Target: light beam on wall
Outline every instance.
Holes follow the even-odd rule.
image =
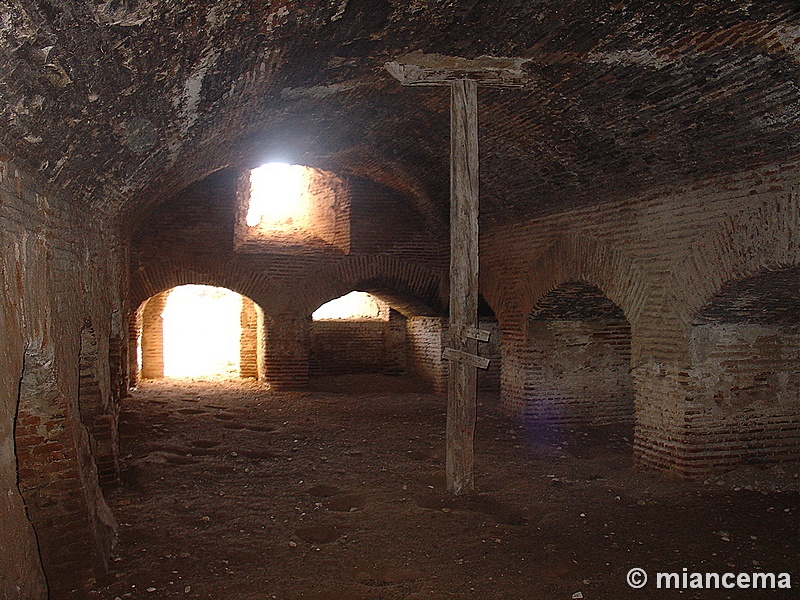
[[[242,296],[227,289],[200,285],[187,285],[174,288],[169,295],[162,315],[163,323],[163,342],[164,376],[169,377],[239,377]]]
[[[306,183],[305,179],[307,168],[299,165],[290,165],[283,163],[269,163],[250,171],[250,201],[246,221],[247,225],[251,227],[259,226],[265,229],[284,229],[304,226],[304,222],[308,217],[309,208],[307,196],[305,192]]]

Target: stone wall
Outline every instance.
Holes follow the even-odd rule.
[[[641,463],[699,477],[713,469],[729,467],[743,460],[778,459],[797,447],[798,399],[790,371],[792,336],[785,327],[757,333],[741,329],[734,335],[717,328],[714,343],[703,361],[697,363],[698,336],[712,336],[712,332],[693,331],[692,320],[726,284],[800,263],[800,214],[798,165],[792,163],[657,191],[638,199],[589,207],[485,231],[481,239],[482,291],[497,314],[502,332],[502,387],[504,407],[509,411],[523,414],[534,400],[529,349],[561,346],[563,353],[567,339],[540,344],[539,334],[529,328],[529,318],[544,295],[566,282],[579,281],[592,285],[621,310],[630,326],[630,366],[635,398],[635,455]],[[769,410],[765,397],[748,411],[731,410],[737,400],[732,388],[753,385],[730,380],[754,380],[760,377],[788,383],[769,385]],[[711,387],[727,400],[713,407],[707,400],[709,377],[730,383]],[[733,355],[756,358],[760,375],[751,375]],[[615,361],[616,366],[602,369],[612,379],[622,362]]]

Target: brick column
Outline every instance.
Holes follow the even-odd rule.
[[[274,390],[287,390],[302,389],[307,386],[309,374],[309,353],[311,320],[310,316],[291,314],[279,314],[270,319],[266,326],[265,335],[266,339],[265,358],[265,379]]]
[[[253,301],[246,297],[242,297],[241,324],[240,347],[240,377],[245,378],[259,378],[259,323],[257,307]]]
[[[162,315],[169,294],[168,290],[152,297],[145,306],[142,317],[142,361],[141,378],[164,378],[163,337],[163,324]]]
[[[447,391],[448,368],[447,362],[442,359],[447,325],[441,317],[414,316],[406,320],[407,341],[409,348],[409,355],[415,371],[430,383],[436,393],[443,393]]]

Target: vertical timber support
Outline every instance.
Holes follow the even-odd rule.
[[[406,86],[449,86],[451,91],[451,188],[450,211],[450,345],[443,354],[449,361],[446,474],[448,491],[456,495],[472,492],[474,488],[473,461],[473,447],[476,416],[477,368],[487,368],[488,360],[477,355],[477,341],[489,341],[477,327],[477,307],[479,276],[478,247],[478,221],[479,209],[477,97],[477,85],[497,87],[523,87],[528,80],[524,67],[527,59],[484,56],[474,60],[432,54],[412,53],[384,65],[390,74]]]
[[[451,82],[450,227],[450,348],[471,355],[477,355],[477,341],[466,335],[468,329],[477,326],[478,283],[478,243],[479,175],[477,105],[477,82],[468,79]],[[472,491],[474,487],[473,466],[473,448],[476,414],[477,367],[467,362],[450,360],[446,437],[446,478],[448,491],[457,495]]]

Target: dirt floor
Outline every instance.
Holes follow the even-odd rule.
[[[631,428],[560,430],[524,425],[491,412],[492,398],[482,398],[476,437],[476,496],[455,500],[444,491],[445,398],[427,393],[414,380],[370,376],[335,378],[317,382],[308,393],[272,393],[255,383],[170,381],[144,384],[124,401],[121,430],[123,461],[122,485],[108,499],[121,527],[110,575],[96,585],[89,598],[316,599],[501,599],[796,598],[800,575],[800,476],[796,465],[745,468],[704,482],[688,483],[661,473],[636,471],[631,462]],[[656,590],[655,572],[682,572],[685,567],[690,572],[790,572],[793,591]],[[652,580],[643,590],[630,589],[625,576],[632,567],[645,568]]]

